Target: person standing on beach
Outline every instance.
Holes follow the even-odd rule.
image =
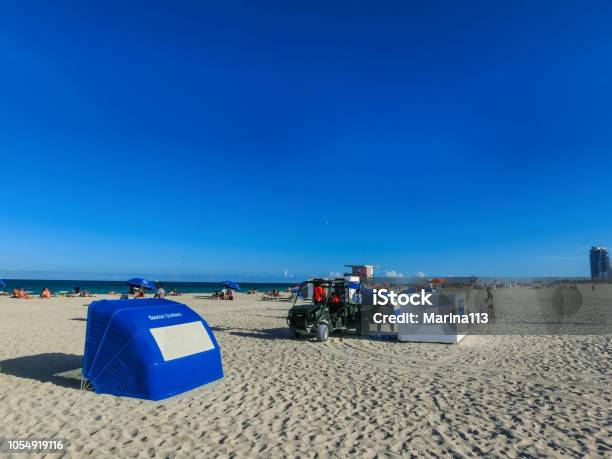
[[[162,285],[163,284],[158,284],[158,287],[155,296],[155,298],[162,298],[166,296],[166,293]]]
[[[484,301],[486,306],[487,306],[487,310],[489,322],[494,322],[495,320],[495,303],[493,295],[490,286],[488,286],[486,290],[487,294]]]

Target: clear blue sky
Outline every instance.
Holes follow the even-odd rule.
[[[385,271],[439,275],[587,275],[589,245],[612,244],[611,174],[612,146],[612,3],[606,1],[410,2],[142,2],[11,2],[4,2],[0,19],[0,144],[2,205],[0,212],[0,277],[74,277],[105,278],[126,273],[190,280],[232,276],[239,280],[280,278],[342,271],[345,263],[370,263]]]

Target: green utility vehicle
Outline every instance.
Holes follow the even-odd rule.
[[[345,279],[328,280],[314,279],[303,283],[298,287],[292,308],[289,310],[287,320],[290,332],[291,338],[315,336],[319,342],[326,342],[331,332],[355,329],[361,335],[361,308],[358,297],[359,283],[346,281]]]

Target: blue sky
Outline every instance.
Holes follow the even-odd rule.
[[[0,225],[0,277],[109,278],[130,273],[185,280],[209,280],[221,275],[266,280],[342,271],[345,263],[377,264],[377,272],[437,275],[587,275],[589,245],[611,243],[610,168],[612,161],[612,4],[604,2],[229,2],[129,2],[6,2],[0,19],[0,88],[0,158],[2,162]]]

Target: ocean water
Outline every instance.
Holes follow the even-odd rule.
[[[122,293],[127,293],[129,288],[124,281],[96,281],[74,280],[42,280],[20,279],[4,279],[6,285],[5,289],[10,292],[15,288],[19,287],[24,289],[32,294],[39,294],[42,289],[46,287],[50,289],[54,294],[63,291],[73,291],[77,286],[82,290],[86,290],[92,293],[101,294],[105,294],[111,291]],[[161,281],[167,293],[174,287],[179,293],[210,293],[220,289],[219,283],[215,282],[167,282]],[[274,289],[283,291],[295,284],[279,283],[246,283],[238,282],[241,288],[241,291],[245,292],[254,288],[261,292]]]

